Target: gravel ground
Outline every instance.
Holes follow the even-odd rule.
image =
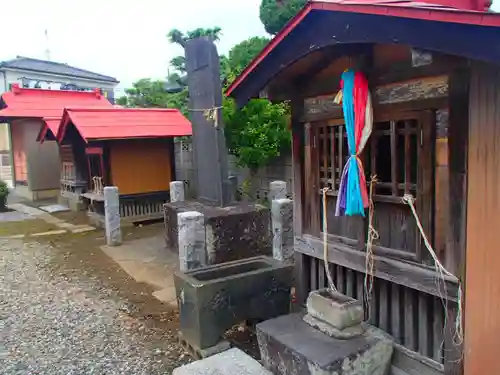
[[[177,320],[175,312],[163,312],[164,307],[150,300],[150,293],[144,286],[132,284],[112,262],[97,251],[93,252],[86,248],[82,259],[82,251],[60,247],[49,243],[26,243],[16,240],[0,241],[0,374],[48,375],[65,374],[171,374],[174,368],[188,362],[187,354],[177,346],[176,339]],[[155,312],[148,311],[152,305]]]

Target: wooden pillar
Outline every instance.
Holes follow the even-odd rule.
[[[450,76],[449,87],[449,117],[448,140],[448,217],[447,238],[444,263],[446,268],[461,280],[465,279],[464,268],[466,245],[465,247],[467,194],[467,161],[469,114],[469,84],[470,76],[468,68],[454,71]],[[447,317],[444,335],[445,344],[444,355],[445,375],[451,375],[463,374],[462,352],[464,347],[457,343],[455,325],[457,314],[457,306],[450,302],[445,313]]]
[[[500,95],[500,72],[498,66],[476,63],[472,65],[470,87],[470,124],[468,137],[467,192],[466,270],[465,313],[465,357],[464,361],[465,375],[488,374],[500,374],[499,348],[500,344],[500,257],[498,241],[500,230]]]
[[[304,190],[304,167],[304,125],[299,121],[302,117],[304,108],[304,101],[299,95],[295,95],[291,102],[292,151],[293,179],[292,187],[293,195],[293,207],[294,221],[293,226],[294,236],[300,236],[303,232],[303,218],[304,214],[303,210]],[[297,305],[301,305],[305,303],[307,296],[308,268],[306,256],[296,251],[294,256],[295,266],[295,279],[296,301]]]

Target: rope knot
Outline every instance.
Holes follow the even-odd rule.
[[[404,203],[413,205],[415,201],[415,198],[410,194],[404,194],[402,198],[402,202]]]

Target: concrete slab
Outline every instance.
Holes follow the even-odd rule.
[[[65,212],[70,211],[69,207],[63,205],[57,204],[54,204],[50,205],[40,206],[39,209],[49,213]]]
[[[59,235],[67,233],[67,231],[65,230],[54,230],[50,231],[42,232],[30,234],[29,237],[39,237],[44,236]]]
[[[172,286],[153,292],[152,295],[157,299],[162,302],[170,305],[177,308],[178,306],[177,300],[176,291],[174,286]]]
[[[268,371],[254,359],[237,348],[233,348],[222,353],[217,354],[207,358],[178,368],[173,371],[173,375],[272,375],[272,373]]]
[[[9,212],[4,212],[0,213],[0,222],[12,222],[28,220],[36,219],[36,217],[32,215],[26,213],[15,211],[11,211]]]
[[[96,230],[96,228],[92,226],[84,225],[86,226],[76,227],[70,228],[70,231],[73,233],[83,233]]]
[[[101,249],[135,280],[144,283],[151,285],[156,290],[153,294],[154,297],[163,302],[170,303],[174,306],[177,306],[176,297],[173,280],[173,274],[178,268],[178,258],[177,254],[165,250],[165,243],[162,235],[124,242],[120,247],[102,246]]]

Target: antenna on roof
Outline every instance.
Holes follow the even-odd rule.
[[[46,29],[44,30],[45,34],[45,44],[46,42],[45,56],[46,60],[50,61],[51,59],[51,53],[49,44],[49,40],[48,29]]]

